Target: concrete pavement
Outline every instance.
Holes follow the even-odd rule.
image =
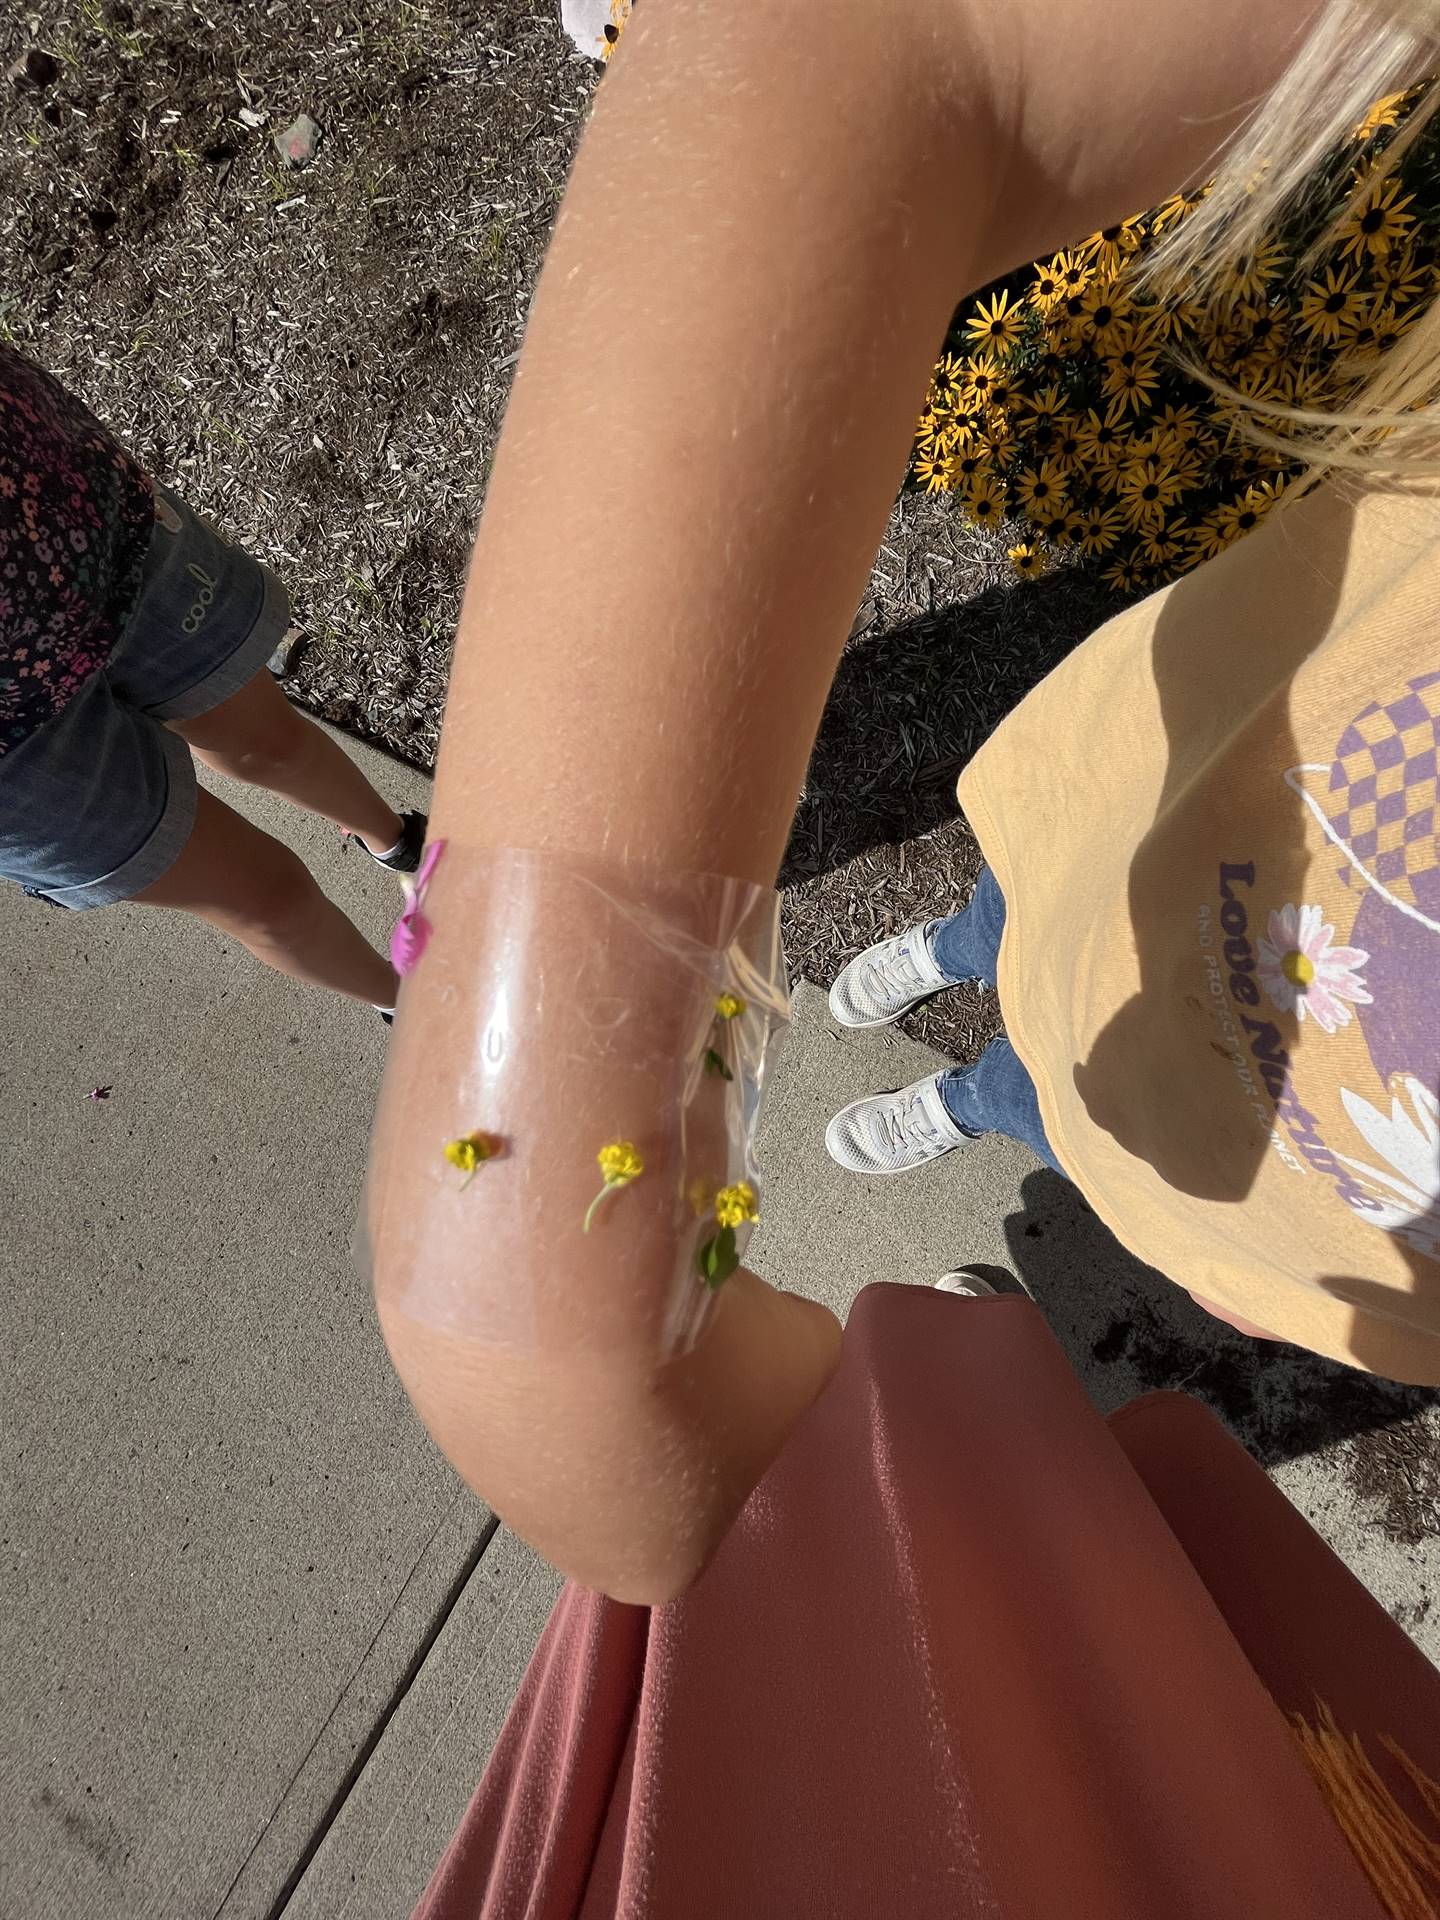
[[[189,919],[125,909],[83,917],[54,913],[0,889],[0,939],[11,962],[0,1066],[5,1152],[0,1171],[0,1460],[0,1920],[120,1920],[120,1916],[404,1920],[474,1785],[555,1591],[554,1577],[461,1488],[425,1438],[391,1375],[348,1247],[385,1033],[369,1013],[281,981]],[[847,1179],[824,1157],[823,1122],[856,1092],[903,1083],[939,1063],[903,1036],[834,1033],[819,994],[805,989],[774,1083],[763,1143],[768,1205],[753,1259],[766,1278],[845,1307],[866,1280],[930,1281],[943,1266],[974,1260],[1013,1270],[1037,1298],[1103,1408],[1153,1384],[1183,1384],[1209,1398],[1425,1648],[1440,1657],[1440,1547],[1386,1465],[1398,1440],[1440,1448],[1440,1421],[1411,1395],[1228,1334],[1119,1249],[1071,1189],[1014,1145],[993,1140],[898,1182]],[[378,940],[394,915],[395,884],[323,825],[248,795],[245,809],[298,847],[331,891]],[[379,756],[361,756],[397,804],[422,799],[423,782]]]

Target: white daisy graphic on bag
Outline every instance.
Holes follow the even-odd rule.
[[[1393,1098],[1389,1117],[1373,1104],[1343,1087],[1340,1095],[1347,1114],[1372,1151],[1385,1163],[1382,1168],[1341,1153],[1336,1156],[1359,1175],[1377,1206],[1361,1210],[1361,1217],[1433,1258],[1440,1257],[1440,1101],[1413,1075],[1403,1074],[1397,1077],[1413,1111],[1407,1111],[1399,1098]]]
[[[1372,998],[1357,970],[1369,960],[1368,952],[1354,947],[1333,945],[1335,927],[1324,922],[1320,906],[1287,904],[1269,915],[1268,936],[1258,940],[1259,978],[1272,1003],[1282,1012],[1296,1011],[1298,1019],[1312,1018],[1325,1033],[1332,1033],[1351,1022],[1350,1003],[1371,1004]]]

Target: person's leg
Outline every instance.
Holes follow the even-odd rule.
[[[1064,1172],[1046,1140],[1033,1081],[1008,1039],[1002,1037],[994,1041],[972,1068],[951,1068],[939,1076],[939,1089],[947,1113],[956,1124],[972,1135],[998,1131],[1027,1145],[1056,1172]]]
[[[197,793],[193,828],[179,856],[155,881],[132,897],[141,904],[188,910],[234,937],[259,960],[285,974],[387,1009],[394,1006],[398,983],[394,970],[322,891],[299,858],[204,790]]]
[[[268,673],[261,671],[238,692],[210,710],[192,718],[170,720],[167,724],[187,741],[199,759],[223,774],[266,788],[328,818],[363,841],[374,854],[385,854],[402,839],[403,823],[339,745],[317,725],[288,704]]]
[[[1003,895],[988,865],[983,868],[969,904],[959,913],[936,922],[930,930],[929,943],[932,956],[947,980],[954,984],[973,979],[993,987],[1006,911]]]

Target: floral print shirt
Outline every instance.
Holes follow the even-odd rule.
[[[107,664],[134,604],[153,524],[153,492],[147,474],[74,396],[11,348],[0,343],[0,756],[13,749],[62,710],[89,677]]]

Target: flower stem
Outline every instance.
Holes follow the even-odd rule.
[[[607,1181],[591,1203],[584,1218],[582,1231],[588,1233],[594,1216],[597,1209],[618,1183]]]

